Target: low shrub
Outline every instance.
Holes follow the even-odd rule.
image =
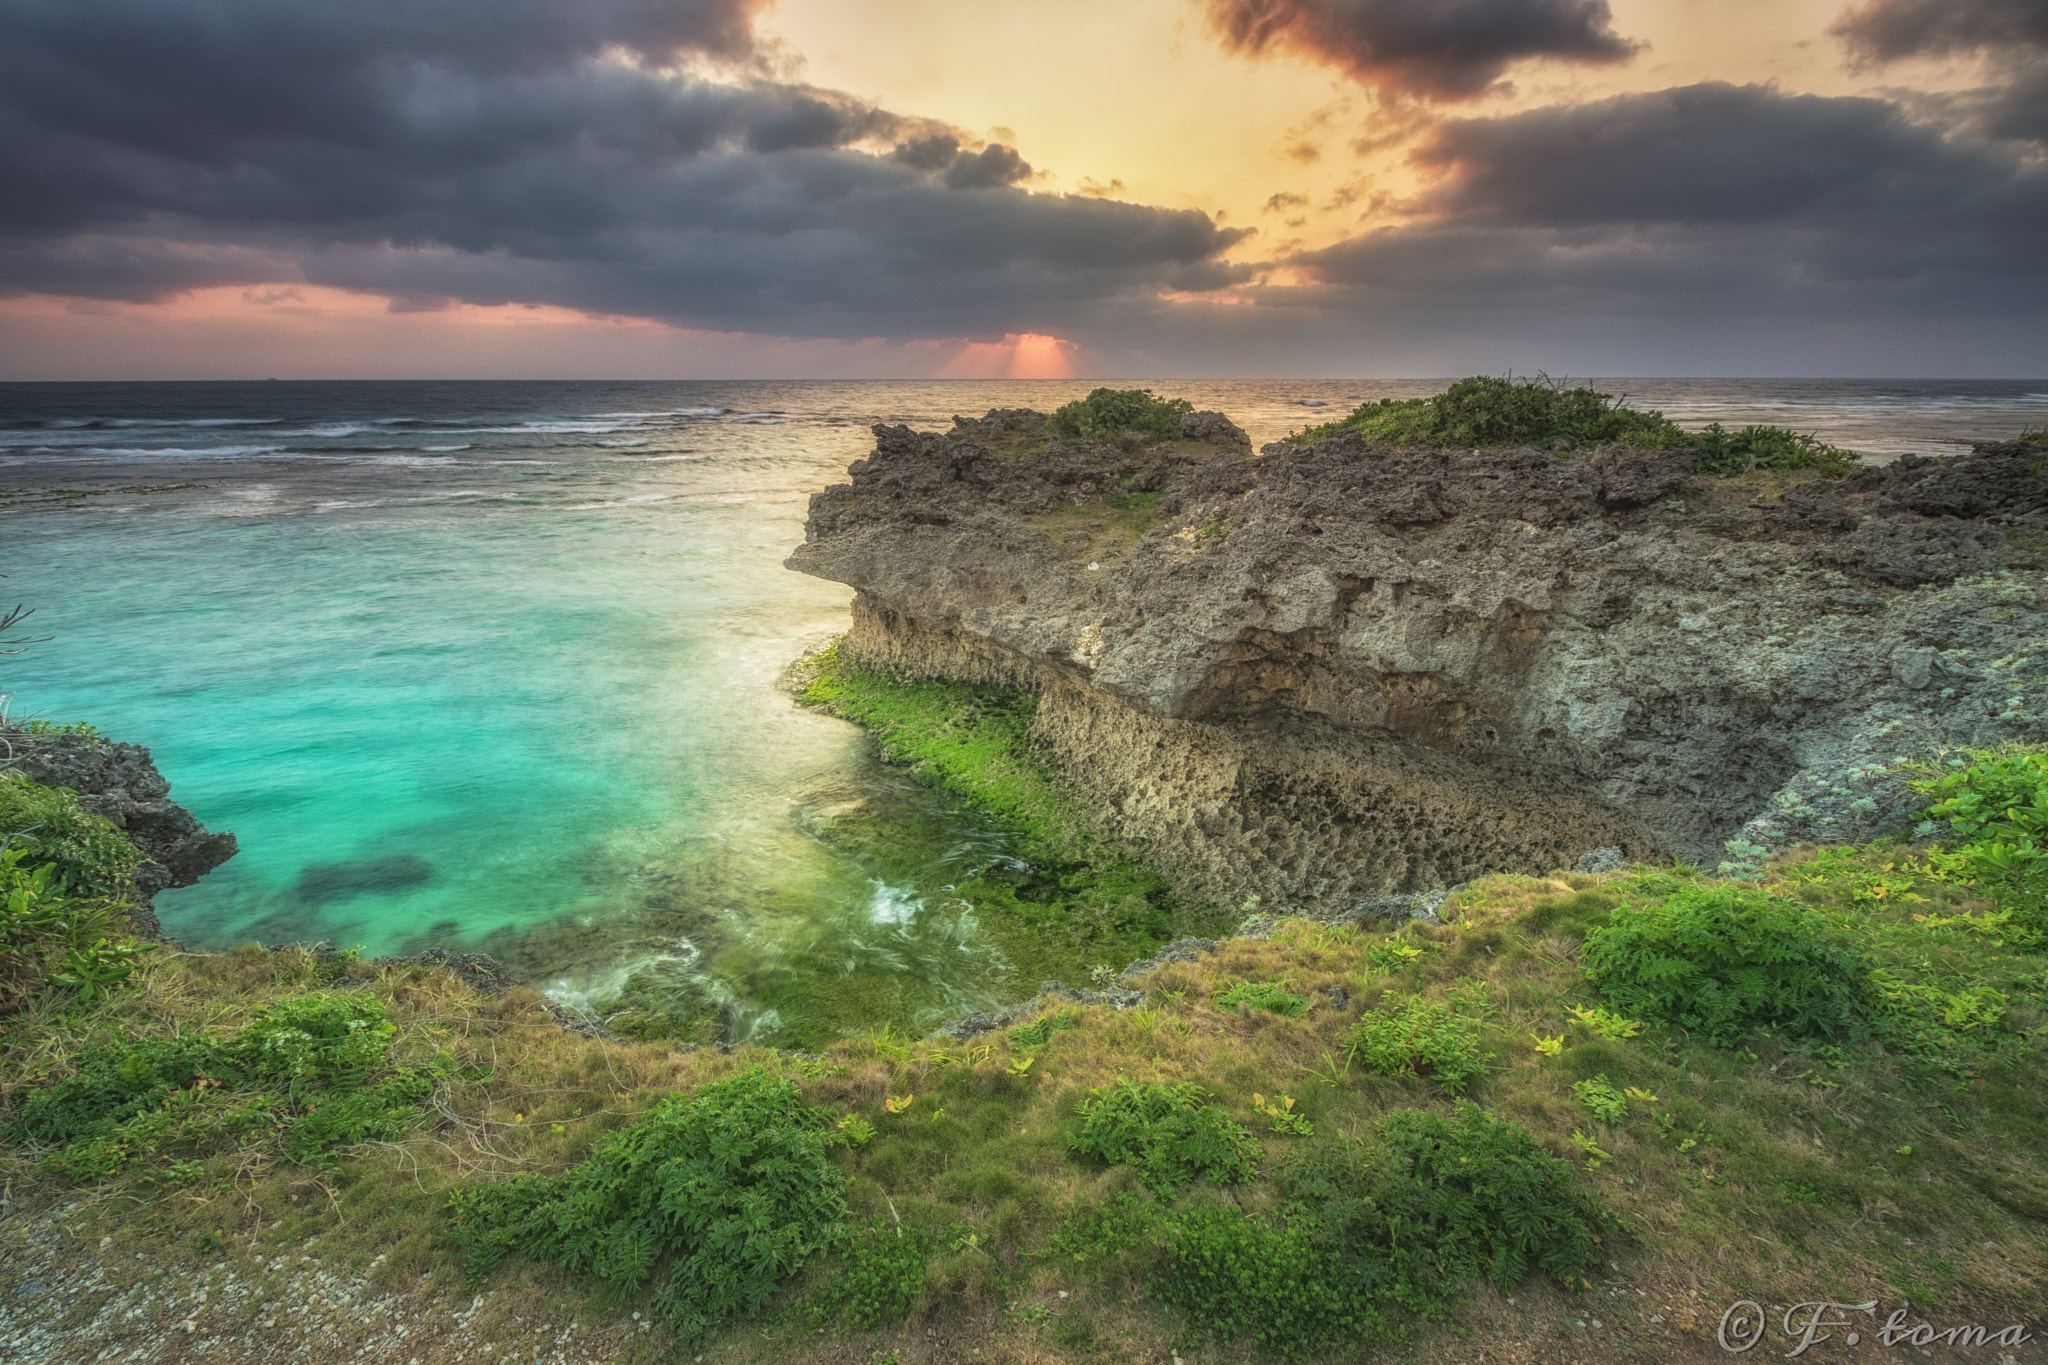
[[[74,792],[64,788],[43,786],[14,771],[0,770],[0,846],[22,852],[27,865],[47,863],[55,866],[54,889],[75,897],[118,900],[132,893],[132,872],[146,858],[110,821],[82,809]]]
[[[1318,1143],[1299,1150],[1275,1177],[1281,1194],[1321,1220],[1328,1238],[1362,1259],[1371,1254],[1393,1265],[1390,1296],[1419,1312],[1452,1302],[1458,1279],[1475,1276],[1506,1292],[1537,1271],[1569,1286],[1583,1286],[1598,1260],[1597,1245],[1614,1222],[1595,1195],[1580,1186],[1570,1166],[1517,1126],[1461,1099],[1450,1115],[1436,1110],[1399,1110],[1380,1122],[1368,1141]]]
[[[1460,1013],[1453,1005],[1411,998],[1395,1009],[1369,1012],[1354,1025],[1346,1041],[1351,1055],[1381,1074],[1390,1076],[1427,1075],[1447,1092],[1455,1094],[1486,1073],[1487,1065],[1480,1052],[1480,1020]]]
[[[310,1163],[338,1146],[401,1136],[416,1124],[438,1078],[431,1069],[393,1067],[389,1049],[394,1030],[376,999],[312,992],[268,1007],[236,1036],[149,1037],[90,1045],[79,1054],[74,1076],[25,1096],[11,1139],[59,1146],[42,1160],[45,1170],[79,1181],[106,1179],[135,1163],[195,1159],[274,1136],[288,1159]]]
[[[1696,472],[1727,476],[1761,469],[1780,473],[1816,467],[1829,477],[1842,477],[1856,464],[1858,456],[1805,434],[1771,426],[1748,426],[1732,433],[1717,423],[1698,433],[1686,432],[1657,410],[1637,409],[1587,387],[1570,387],[1542,378],[1517,380],[1486,376],[1464,378],[1431,398],[1383,399],[1362,405],[1344,418],[1288,436],[1287,441],[1306,445],[1354,430],[1368,440],[1400,446],[1465,447],[1535,446],[1561,450],[1578,450],[1610,443],[1641,449],[1693,450]]]
[[[1172,1219],[1166,1239],[1168,1255],[1151,1288],[1155,1296],[1183,1312],[1204,1333],[1223,1338],[1248,1338],[1283,1359],[1298,1359],[1364,1340],[1383,1339],[1398,1333],[1385,1312],[1378,1262],[1341,1262],[1314,1219],[1271,1219],[1247,1216],[1240,1208],[1228,1205],[1196,1207]]]
[[[1519,1128],[1461,1100],[1454,1113],[1401,1110],[1381,1121],[1365,1141],[1323,1141],[1301,1148],[1275,1175],[1285,1203],[1278,1218],[1255,1218],[1227,1205],[1193,1209],[1168,1220],[1156,1292],[1212,1335],[1248,1337],[1289,1359],[1336,1348],[1351,1340],[1398,1335],[1403,1314],[1439,1317],[1459,1298],[1464,1280],[1483,1278],[1505,1293],[1539,1270],[1574,1288],[1584,1286],[1612,1218],[1594,1196],[1580,1187],[1569,1167]]]
[[[1732,432],[1715,422],[1691,438],[1697,472],[1730,477],[1756,470],[1783,473],[1817,468],[1829,477],[1843,477],[1860,458],[1850,451],[1821,442],[1815,436],[1778,427],[1751,425]]]
[[[1297,1017],[1307,1011],[1310,1005],[1309,998],[1289,991],[1279,985],[1246,981],[1236,983],[1225,991],[1215,995],[1214,1002],[1219,1008],[1244,1010],[1257,1009],[1289,1017]]]
[[[87,721],[55,722],[39,719],[29,719],[17,725],[9,727],[22,734],[42,736],[49,735],[70,735],[101,739],[102,735],[96,726]]]
[[[1201,1178],[1218,1184],[1239,1183],[1253,1179],[1262,1150],[1246,1129],[1205,1101],[1206,1091],[1192,1082],[1173,1085],[1139,1084],[1120,1076],[1112,1086],[1092,1089],[1080,1106],[1080,1128],[1068,1139],[1071,1149],[1111,1164],[1130,1164],[1149,1188],[1162,1193],[1179,1190]]]
[[[127,919],[120,906],[108,900],[68,895],[59,890],[58,869],[52,862],[28,867],[26,850],[0,848],[0,1015],[13,1012],[45,985],[73,988],[83,999],[95,999],[129,978],[148,947],[123,935]]]
[[[1048,430],[1057,435],[1115,441],[1133,431],[1142,438],[1163,439],[1178,435],[1182,418],[1193,411],[1192,403],[1184,399],[1159,399],[1146,389],[1116,390],[1104,387],[1092,391],[1086,398],[1063,405],[1048,417]]]
[[[809,1298],[809,1310],[815,1322],[836,1324],[842,1321],[863,1329],[882,1327],[906,1318],[925,1289],[927,1269],[937,1245],[929,1229],[903,1227],[880,1219],[870,1219],[858,1226],[844,1241],[845,1265]]]
[[[1691,437],[1659,412],[1631,408],[1587,387],[1568,388],[1541,378],[1516,380],[1477,375],[1459,381],[1428,399],[1385,399],[1362,405],[1340,421],[1307,430],[1287,438],[1299,444],[1323,440],[1353,429],[1368,439],[1400,445],[1467,447],[1537,445],[1576,448],[1616,442],[1638,448],[1681,448]]]
[[[450,1197],[454,1242],[466,1250],[468,1281],[475,1286],[511,1251],[595,1276],[618,1294],[633,1293],[654,1282],[655,1301],[685,1341],[695,1343],[733,1315],[759,1313],[789,1275],[843,1234],[846,1179],[828,1157],[837,1136],[828,1114],[807,1103],[795,1085],[756,1067],[683,1096],[668,1096],[636,1124],[604,1139],[587,1160],[563,1174],[522,1176],[497,1184],[459,1186]]]
[[[1717,1045],[1730,1046],[1759,1029],[1776,1028],[1797,1036],[1839,1037],[1853,1030],[1867,972],[1857,954],[1829,940],[1820,919],[1798,904],[1731,886],[1683,888],[1658,903],[1615,909],[1607,925],[1588,933],[1580,967],[1610,1003],[1625,1016],[1672,1022]]]
[[[1965,766],[1913,784],[1917,790],[1935,800],[1920,816],[1937,827],[1944,824],[1957,838],[1945,870],[2016,895],[2026,925],[2037,932],[2048,928],[2044,902],[2048,902],[2048,750],[2025,750],[2009,753],[1973,752]]]

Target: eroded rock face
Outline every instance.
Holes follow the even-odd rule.
[[[936,434],[877,426],[875,453],[813,499],[806,540],[788,566],[858,589],[844,658],[891,672],[1032,689],[1042,697],[1032,739],[1058,764],[1099,828],[1138,843],[1190,894],[1340,912],[1364,897],[1452,884],[1487,871],[1567,868],[1596,848],[1717,862],[1729,837],[1858,838],[1905,819],[1914,799],[1871,765],[1931,748],[2035,733],[2010,665],[2048,635],[2044,455],[2038,447],[1986,446],[1957,460],[1907,459],[1835,482],[1696,478],[1682,454],[1616,451],[1566,461],[1544,451],[1396,451],[1354,438],[1251,451],[1189,439],[1132,451],[1043,440],[1042,418],[1008,410]]]
[[[110,820],[150,859],[134,871],[135,908],[131,916],[139,933],[152,937],[163,935],[152,898],[163,890],[189,886],[239,851],[233,833],[208,831],[189,811],[168,798],[169,782],[156,770],[147,747],[75,735],[28,735],[10,732],[1,737],[0,758],[13,757],[12,765],[39,784],[69,788],[78,793],[81,808]]]

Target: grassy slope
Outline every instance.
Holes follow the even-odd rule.
[[[1487,1290],[1451,1325],[1424,1330],[1426,1353],[1456,1352],[1461,1330],[1556,1333],[1595,1313],[1642,1351],[1704,1332],[1730,1299],[1884,1298],[1978,1322],[2038,1297],[2048,1273],[2048,1136],[2035,1091],[2039,1059],[2040,964],[1963,930],[1911,919],[1967,903],[1971,892],[1902,868],[1898,854],[1882,850],[1799,858],[1769,874],[1781,890],[1905,940],[1893,960],[1928,959],[1933,978],[2002,982],[2021,1006],[1982,1038],[1962,1037],[1947,1067],[1858,1043],[1836,1050],[1763,1037],[1736,1051],[1708,1048],[1657,1027],[1620,1043],[1597,1038],[1568,1011],[1596,1002],[1572,962],[1582,933],[1616,904],[1664,895],[1685,880],[1667,873],[1487,879],[1456,899],[1445,928],[1414,927],[1395,940],[1298,921],[1155,975],[1150,1005],[1120,1014],[1093,1007],[1037,1047],[998,1034],[975,1045],[909,1044],[886,1035],[839,1042],[823,1063],[588,1040],[561,1032],[525,992],[485,1000],[432,968],[350,969],[400,1026],[394,1060],[449,1059],[490,1075],[444,1086],[440,1119],[401,1144],[349,1153],[328,1170],[289,1165],[263,1142],[201,1158],[204,1170],[173,1186],[136,1176],[79,1191],[38,1173],[31,1150],[4,1161],[16,1200],[81,1199],[80,1244],[104,1234],[159,1261],[254,1260],[319,1232],[323,1247],[395,1285],[459,1279],[451,1254],[436,1247],[447,1188],[516,1171],[560,1169],[667,1094],[762,1062],[795,1078],[817,1104],[863,1116],[877,1132],[862,1148],[841,1151],[855,1211],[979,1236],[962,1250],[943,1237],[910,1326],[861,1335],[866,1346],[928,1354],[924,1325],[993,1359],[1155,1359],[1177,1341],[1185,1358],[1238,1358],[1227,1346],[1196,1347],[1179,1318],[1143,1299],[1144,1264],[1036,1259],[1066,1213],[1138,1185],[1129,1172],[1075,1160],[1063,1145],[1079,1099],[1114,1078],[1199,1082],[1277,1158],[1304,1139],[1273,1135],[1253,1108],[1253,1093],[1292,1095],[1324,1141],[1401,1107],[1449,1105],[1428,1079],[1380,1077],[1344,1059],[1344,1036],[1361,1011],[1408,996],[1483,995],[1489,1006],[1482,1039],[1493,1072],[1470,1093],[1574,1163],[1624,1223],[1613,1282],[1578,1295],[1529,1284],[1519,1314]],[[301,953],[161,956],[133,988],[96,1007],[47,1006],[8,1027],[9,1089],[58,1073],[86,1037],[235,1027],[263,1004],[310,988],[312,965]],[[849,1343],[792,1311],[727,1336],[733,1360],[843,1354]],[[1322,1005],[1297,1018],[1220,1008],[1212,997],[1246,979],[1326,998],[1333,986],[1353,996],[1347,1012]],[[533,1286],[535,1312],[605,1316],[628,1312],[555,1271],[523,1266],[499,1272]],[[1616,1124],[1599,1124],[1575,1098],[1573,1083],[1598,1076],[1657,1095]],[[1229,1196],[1255,1210],[1271,1198],[1257,1183]],[[1538,1052],[1538,1037],[1563,1038],[1560,1055]]]
[[[299,951],[156,955],[127,987],[96,1003],[47,993],[7,1021],[0,1043],[0,1123],[32,1087],[64,1075],[89,1040],[238,1030],[265,1004],[337,986],[378,998],[397,1027],[392,1063],[438,1065],[441,1088],[410,1138],[341,1152],[324,1166],[291,1164],[271,1136],[143,1154],[120,1178],[81,1188],[52,1176],[25,1145],[0,1158],[15,1215],[75,1200],[73,1244],[176,1272],[225,1259],[251,1267],[316,1235],[323,1252],[393,1286],[460,1284],[443,1206],[451,1188],[522,1172],[562,1171],[670,1094],[762,1064],[796,1081],[814,1103],[872,1124],[872,1139],[838,1151],[854,1212],[932,1231],[935,1249],[907,1323],[859,1333],[800,1311],[840,1271],[832,1258],[808,1266],[762,1318],[716,1340],[719,1361],[842,1359],[895,1349],[906,1359],[1016,1361],[1246,1359],[1241,1345],[1203,1341],[1144,1289],[1157,1265],[1143,1250],[1081,1260],[1046,1253],[1069,1215],[1140,1187],[1129,1168],[1104,1168],[1067,1150],[1080,1100],[1115,1079],[1198,1083],[1278,1161],[1301,1144],[1361,1134],[1390,1112],[1452,1103],[1431,1079],[1377,1075],[1345,1049],[1360,1016],[1416,999],[1453,1002],[1477,1023],[1486,1072],[1467,1093],[1563,1158],[1621,1219],[1608,1278],[1588,1288],[1526,1283],[1510,1298],[1474,1285],[1463,1310],[1381,1358],[1448,1360],[1540,1349],[1576,1360],[1707,1357],[1719,1312],[1735,1298],[1908,1301],[1940,1322],[2011,1322],[2041,1300],[2048,1275],[2048,1126],[2037,1097],[2048,981],[2040,948],[1994,919],[1998,906],[1935,857],[1878,847],[1797,852],[1764,869],[1762,886],[1801,904],[1887,975],[1867,1033],[1832,1045],[1763,1035],[1716,1050],[1665,1026],[1607,1039],[1572,1011],[1600,1004],[1576,964],[1585,934],[1621,905],[1646,905],[1711,879],[1672,869],[1485,879],[1446,903],[1443,927],[1413,926],[1393,938],[1299,921],[1154,974],[1144,1008],[1075,1010],[1043,1037],[994,1035],[968,1045],[917,1044],[885,1032],[837,1041],[821,1061],[588,1039],[563,1032],[529,992],[485,998],[437,969],[315,962]],[[900,685],[828,669],[812,692],[875,727],[889,745],[1012,828],[1064,871],[1051,901],[1018,900],[1017,921],[1084,955],[1130,945],[1112,911],[1158,890],[1148,874],[1088,838],[1023,743],[1029,700],[943,685]],[[519,1264],[495,1276],[537,1320],[610,1322],[636,1310],[553,1268]],[[1223,1007],[1216,997],[1247,981],[1314,999],[1299,1017]],[[1640,1093],[1613,1122],[1596,1119],[1574,1087],[1597,1078]],[[1255,1109],[1254,1094],[1292,1097],[1316,1136],[1279,1135]],[[1265,1181],[1180,1197],[1271,1209]],[[670,1341],[657,1326],[619,1358],[659,1359]],[[194,1102],[230,1107],[236,1096],[210,1091]]]

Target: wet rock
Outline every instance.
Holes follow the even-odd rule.
[[[36,735],[0,731],[0,759],[42,785],[68,788],[78,794],[80,808],[108,819],[149,859],[132,873],[134,908],[130,916],[139,935],[154,938],[164,937],[152,898],[163,890],[189,886],[236,854],[238,847],[233,833],[208,831],[192,813],[168,798],[170,783],[156,770],[147,747],[80,735]]]

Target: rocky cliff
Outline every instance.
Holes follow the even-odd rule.
[[[135,907],[131,917],[139,934],[162,937],[153,899],[162,890],[189,886],[239,851],[233,833],[208,831],[187,809],[168,799],[169,783],[156,769],[146,747],[79,735],[34,735],[13,731],[0,734],[0,759],[42,785],[70,788],[78,794],[80,807],[110,821],[149,859],[133,872]]]
[[[1914,803],[1882,768],[1900,755],[2038,733],[2048,620],[2048,450],[1990,445],[1955,460],[1906,459],[1838,481],[1695,476],[1686,455],[1616,450],[1568,459],[1540,451],[1395,450],[1352,437],[1253,452],[1227,421],[1191,418],[1180,441],[1113,445],[1047,439],[1041,415],[999,410],[938,433],[877,426],[875,452],[812,501],[806,539],[788,566],[858,589],[842,658],[860,667],[1025,689],[1040,696],[1031,741],[1064,775],[1096,826],[1143,849],[1188,894],[1331,912],[1366,896],[1452,884],[1486,871],[1565,867],[1597,847],[1717,863],[1725,841],[1858,837],[1901,822]]]

